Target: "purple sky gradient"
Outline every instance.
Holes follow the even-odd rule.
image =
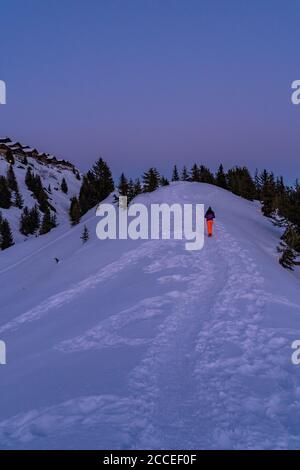
[[[291,82],[299,78],[300,2],[269,0],[239,1],[189,0],[101,0],[73,1],[1,0],[0,78],[7,83],[7,105],[0,107],[0,134],[7,135],[71,161],[86,171],[100,154],[109,162],[117,179],[123,169],[127,175],[136,176],[149,166],[156,165],[167,177],[173,164],[190,166],[194,162],[203,163],[215,169],[221,161],[226,166],[247,164],[251,169],[267,167],[291,181],[300,176],[299,166],[300,134],[300,108],[291,104]]]

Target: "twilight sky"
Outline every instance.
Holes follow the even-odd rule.
[[[299,60],[300,32],[300,0],[270,0],[127,0],[1,0],[0,79],[7,83],[7,105],[0,107],[0,135],[7,135],[71,161],[85,171],[101,154],[111,166],[115,177],[123,170],[129,175],[136,176],[149,166],[155,165],[168,176],[173,163],[190,165],[195,161],[214,168],[222,161],[226,167],[246,164],[252,169],[266,167],[284,175],[290,180],[300,176],[300,106],[291,105],[291,81],[300,79]]]

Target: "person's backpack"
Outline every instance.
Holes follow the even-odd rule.
[[[213,210],[210,207],[206,212],[205,216],[206,220],[213,220],[215,218],[215,214]]]

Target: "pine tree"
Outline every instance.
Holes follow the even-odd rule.
[[[82,214],[86,213],[90,209],[103,200],[108,197],[110,193],[114,191],[114,184],[111,172],[106,162],[101,158],[100,158],[88,173],[84,176],[82,185],[80,190],[79,199]]]
[[[275,209],[275,206],[274,202],[276,190],[275,182],[273,173],[266,173],[264,169],[264,171],[262,177],[261,198],[262,206],[262,210],[263,214],[267,217],[271,217],[271,216]]]
[[[29,235],[30,231],[29,212],[29,211],[28,207],[25,207],[21,215],[20,221],[20,225],[19,229],[20,233],[21,233],[26,236]]]
[[[94,179],[95,187],[98,198],[97,202],[100,202],[106,198],[110,193],[114,191],[114,184],[111,172],[106,162],[101,158],[100,158],[92,168],[91,173]]]
[[[154,191],[159,187],[160,177],[159,173],[156,168],[151,167],[148,171],[143,174],[143,191],[146,192],[150,192]]]
[[[228,187],[226,179],[226,175],[225,175],[223,166],[221,163],[217,171],[215,179],[216,183],[216,185],[224,189],[227,189]]]
[[[25,183],[28,189],[28,190],[33,191],[33,176],[32,171],[30,165],[27,169],[25,177]]]
[[[89,240],[89,232],[87,227],[86,226],[85,224],[84,227],[81,237],[82,242],[85,243]]]
[[[135,197],[142,193],[142,188],[139,177],[134,183],[134,197]]]
[[[245,167],[236,167],[229,170],[227,174],[228,189],[235,194],[249,200],[253,200],[255,196],[256,192],[256,188],[248,169]]]
[[[24,205],[24,201],[22,196],[18,188],[17,189],[15,192],[15,195],[14,204],[17,208],[22,209]]]
[[[300,252],[300,227],[298,227],[292,224],[289,224],[281,238],[284,242],[294,250],[297,252]]]
[[[21,215],[20,222],[20,227],[19,229],[22,234],[26,236],[36,233],[38,231],[40,224],[40,218],[39,211],[37,205],[36,205],[30,210],[29,211],[28,207],[25,207]]]
[[[186,166],[184,166],[182,170],[181,176],[181,180],[184,181],[189,181],[189,176]]]
[[[86,212],[97,204],[98,198],[96,190],[96,186],[92,175],[88,173],[88,174],[83,177],[82,185],[81,186],[79,196],[79,202],[81,210],[82,215],[86,213]]]
[[[41,187],[37,192],[36,194],[36,198],[39,204],[39,207],[42,212],[46,212],[48,210],[49,206],[48,201],[48,197],[44,189],[44,188]]]
[[[71,225],[75,225],[79,223],[80,222],[81,214],[81,210],[78,199],[76,197],[72,197],[71,199],[71,203],[69,211],[70,221],[71,219]]]
[[[197,164],[194,164],[191,169],[191,175],[190,180],[193,182],[200,182],[200,172],[198,167]]]
[[[117,187],[118,191],[118,195],[114,195],[114,201],[118,206],[119,202],[119,197],[127,197],[127,204],[129,203],[130,195],[131,197],[133,196],[132,191],[132,186],[130,189],[129,183],[127,179],[124,174],[123,172],[120,177],[118,186]]]
[[[167,178],[163,176],[161,176],[160,179],[160,186],[168,186],[169,184],[169,182]]]
[[[127,179],[124,174],[123,172],[120,177],[119,183],[118,186],[118,191],[120,196],[128,196],[129,184]]]
[[[53,227],[53,222],[49,208],[48,207],[43,216],[43,217],[39,233],[42,235],[47,233],[50,232]]]
[[[14,245],[13,235],[12,234],[9,223],[6,219],[2,219],[0,226],[0,247],[3,251],[4,250]]]
[[[35,204],[31,210],[29,212],[30,232],[30,233],[34,234],[35,233],[39,230],[40,224],[40,216],[38,206]]]
[[[258,170],[256,167],[254,178],[254,182],[256,190],[255,199],[260,200],[261,184]]]
[[[127,199],[128,197],[127,203],[129,204],[135,197],[134,183],[132,179],[130,178],[128,182]]]
[[[7,209],[11,207],[11,193],[6,179],[4,176],[0,176],[0,207],[6,209]]]
[[[178,181],[179,181],[179,176],[178,172],[177,167],[178,166],[174,165],[172,175],[172,180],[173,182]]]
[[[16,191],[18,188],[18,186],[14,171],[12,165],[9,165],[7,172],[7,183],[11,191]]]
[[[39,175],[34,175],[32,172],[30,167],[28,167],[25,178],[25,183],[27,187],[33,194],[37,201],[38,201],[40,210],[44,213],[48,208],[49,207],[48,200],[48,196],[44,188],[43,187],[41,179]]]
[[[280,248],[278,251],[282,253],[279,259],[279,263],[286,269],[293,270],[294,268],[295,263],[296,255],[293,249],[288,246],[283,247],[285,248]]]
[[[203,165],[201,165],[199,169],[199,176],[200,182],[204,183],[213,184],[215,183],[214,175],[212,173],[208,168]]]
[[[63,178],[61,183],[61,187],[62,193],[63,191],[66,195],[68,192],[68,188],[65,178]]]

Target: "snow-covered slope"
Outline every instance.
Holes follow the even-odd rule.
[[[299,280],[279,265],[276,258],[277,230],[260,212],[257,206],[214,186],[195,183],[175,183],[154,193],[138,197],[141,202],[196,202],[212,205],[216,213],[215,237],[206,240],[202,251],[185,251],[184,241],[99,241],[95,235],[96,218],[91,211],[77,227],[67,230],[62,226],[48,234],[0,253],[0,336],[7,344],[7,365],[0,367],[1,392],[0,409],[0,447],[6,448],[300,448],[300,369],[291,363],[291,342],[300,337],[300,299]],[[83,246],[80,239],[83,223],[88,226],[92,238]],[[61,259],[57,265],[53,257]]]
[[[24,201],[24,207],[32,208],[37,202],[31,191],[29,191],[25,183],[25,177],[28,166],[34,175],[39,175],[41,179],[44,188],[48,196],[50,205],[55,208],[58,224],[69,223],[68,213],[70,205],[70,198],[78,195],[81,183],[81,181],[76,178],[76,174],[72,171],[72,167],[79,174],[78,170],[71,166],[57,163],[43,162],[31,157],[27,158],[28,164],[23,164],[21,157],[14,155],[15,162],[13,168],[18,184],[19,189]],[[8,220],[12,230],[15,243],[29,239],[19,232],[20,218],[22,210],[12,206],[8,209],[4,209],[0,207],[0,211],[4,217]],[[6,176],[9,165],[4,155],[0,155],[0,175]],[[64,177],[68,187],[68,192],[66,195],[61,189],[61,183]],[[47,192],[50,185],[51,192]]]

